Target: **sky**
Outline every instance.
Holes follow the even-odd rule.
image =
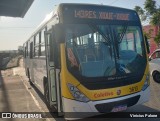
[[[135,6],[139,6],[143,7],[145,0],[78,0],[80,1],[76,0],[34,0],[34,1],[30,8],[24,17],[24,18],[3,17],[0,16],[0,50],[17,50],[18,48],[18,46],[22,46],[25,41],[27,41],[27,40],[34,31],[36,28],[46,16],[48,14],[55,8],[55,6],[59,4],[60,3],[86,3],[99,4],[115,6],[132,9],[134,9]],[[159,4],[160,6],[160,2],[159,0],[154,0]]]

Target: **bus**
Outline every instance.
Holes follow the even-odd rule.
[[[137,13],[133,10],[110,6],[91,4],[60,3],[54,11],[47,15],[45,19],[37,28],[34,32],[24,44],[24,61],[26,73],[31,83],[35,85],[40,90],[44,96],[48,105],[57,109],[58,114],[66,116],[68,114],[66,113],[85,112],[82,114],[86,116],[104,113],[123,111],[124,110],[135,105],[141,104],[149,100],[150,90],[150,82],[149,73],[148,56],[149,48],[146,40],[143,35],[141,23]]]

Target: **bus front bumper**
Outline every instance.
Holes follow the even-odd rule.
[[[78,101],[65,98],[63,98],[63,109],[65,113],[65,116],[66,118],[73,118],[71,117],[73,116],[75,118],[81,118],[88,117],[101,114],[102,113],[106,113],[113,112],[113,108],[117,107],[118,106],[125,106],[129,107],[140,104],[144,104],[143,103],[148,101],[149,99],[150,93],[150,89],[149,87],[144,91],[143,91],[133,94],[125,96],[112,99],[103,100],[95,101],[90,101],[86,103],[84,102],[80,102]],[[67,113],[68,115],[67,117],[66,116]]]

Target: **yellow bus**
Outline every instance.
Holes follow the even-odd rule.
[[[35,85],[45,96],[47,104],[56,108],[59,115],[64,115],[69,112],[87,112],[82,114],[87,116],[92,115],[102,113],[116,112],[125,110],[129,107],[143,103],[149,100],[150,91],[149,84],[149,73],[147,53],[150,51],[146,40],[143,35],[140,20],[136,12],[132,10],[121,8],[102,5],[86,4],[75,4],[63,3],[58,5],[56,9],[48,15],[24,44],[24,62],[27,75],[31,83]]]

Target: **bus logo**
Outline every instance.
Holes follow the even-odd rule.
[[[121,94],[121,90],[119,90],[121,89],[117,90],[117,95],[120,95]]]
[[[113,96],[113,92],[101,92],[99,93],[95,93],[94,96],[96,98],[108,97]]]

